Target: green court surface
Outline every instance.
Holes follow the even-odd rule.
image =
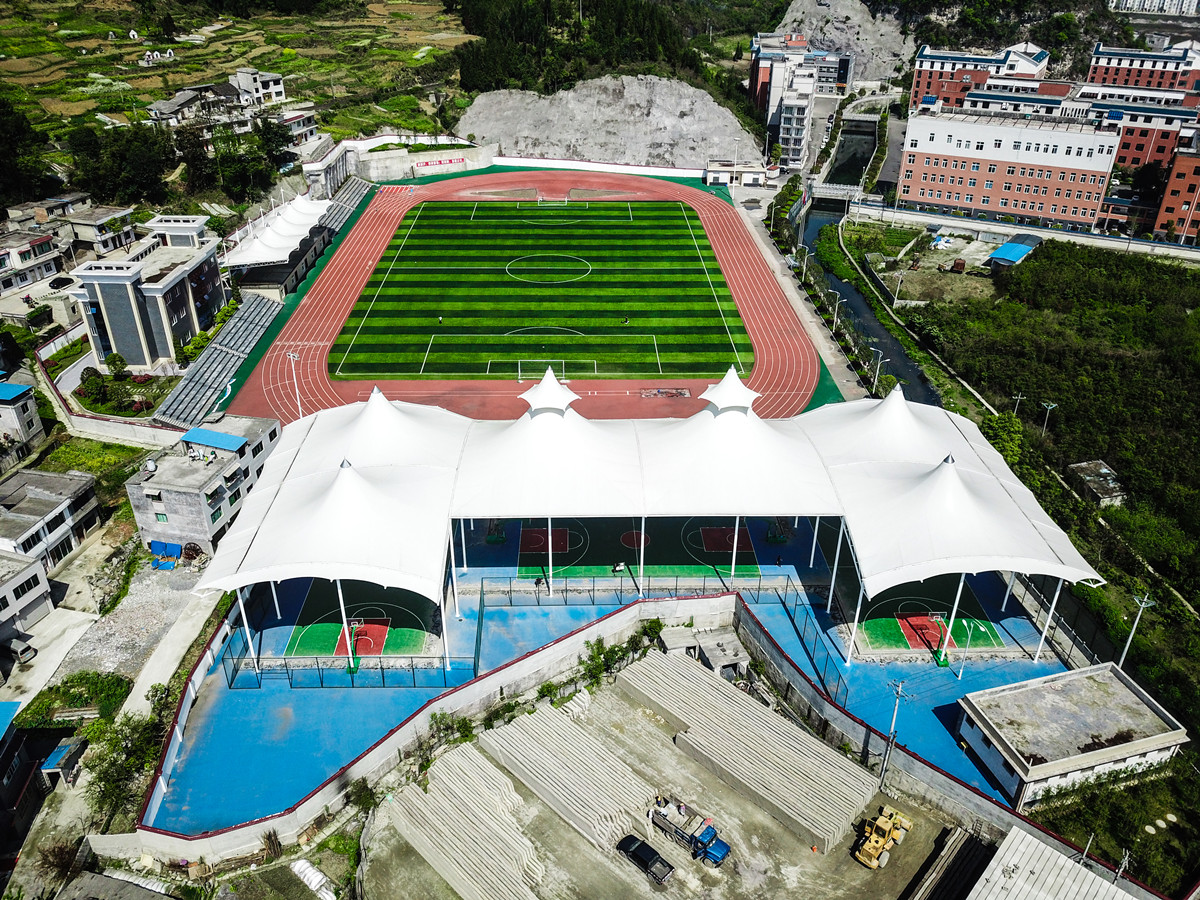
[[[689,518],[657,518],[648,522],[645,550],[645,573],[647,577],[697,577],[728,576],[732,553],[732,522],[728,519],[693,517]],[[555,578],[603,577],[613,575],[613,565],[624,562],[628,572],[637,573],[640,521],[632,519],[572,519],[554,519],[553,573]],[[550,554],[546,551],[546,521],[524,520],[521,525],[518,578],[546,577]],[[747,530],[743,523],[738,536],[736,577],[757,577],[761,572]]]
[[[903,585],[884,592],[877,598],[864,603],[861,637],[863,650],[935,650],[941,647],[960,578],[956,574],[931,578],[922,583]],[[1005,643],[995,626],[981,606],[968,585],[964,585],[949,645],[951,649],[965,647],[969,641],[972,648],[1003,648]]]
[[[411,592],[358,581],[343,581],[343,594],[348,620],[363,620],[355,640],[355,651],[358,656],[387,655],[405,656],[419,654],[423,651],[426,635],[432,631],[433,604],[427,599]],[[335,583],[314,579],[284,651],[284,656],[346,656],[346,645]]]
[[[549,367],[568,378],[719,377],[732,365],[742,372],[751,371],[754,351],[696,211],[680,202],[621,203],[580,201],[516,202],[426,202],[407,212],[330,350],[329,369],[333,378],[538,378]]]

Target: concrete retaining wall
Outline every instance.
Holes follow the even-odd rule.
[[[87,327],[85,321],[81,320],[48,342],[36,348],[35,352],[39,360],[45,360],[68,344],[87,334]]]
[[[484,146],[446,151],[434,150],[413,153],[406,149],[393,149],[375,152],[355,151],[354,170],[359,177],[371,182],[387,182],[423,176],[462,172],[491,166],[495,155],[499,148],[496,143]]]
[[[493,161],[496,166],[530,167],[553,169],[562,169],[659,177],[702,178],[705,170],[586,162],[587,161],[496,156]]]

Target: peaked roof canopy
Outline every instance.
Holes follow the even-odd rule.
[[[971,421],[950,412],[906,401],[899,387],[884,399],[835,404],[786,420],[762,420],[751,410],[755,396],[732,371],[702,394],[710,406],[687,419],[590,421],[569,408],[577,396],[549,372],[522,396],[531,408],[516,421],[474,421],[436,407],[387,400],[377,388],[366,402],[320,411],[286,427],[256,486],[198,586],[227,589],[295,577],[359,579],[439,598],[444,580],[450,522],[454,518],[788,515],[844,517],[869,597],[895,585],[949,573],[1012,570],[1079,581],[1101,580]]]

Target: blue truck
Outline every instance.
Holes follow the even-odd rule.
[[[652,823],[674,841],[688,850],[692,857],[709,866],[720,867],[730,855],[730,845],[720,838],[711,818],[681,803],[671,801],[657,804],[649,813]]]

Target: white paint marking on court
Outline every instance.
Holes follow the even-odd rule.
[[[473,207],[470,219],[470,221],[474,221],[478,205],[478,202],[476,202]]]
[[[416,214],[410,223],[409,228],[404,237],[392,260],[384,277],[371,300],[359,326],[344,353],[341,361],[338,366],[335,374],[340,375],[342,367],[352,351],[352,347],[366,322],[381,290],[386,283],[397,260],[402,252],[425,204],[419,204],[416,208]]]
[[[660,374],[663,374],[663,371],[657,343],[656,336],[651,333],[651,337],[653,342],[656,359]]]
[[[684,208],[684,204],[680,200],[679,205],[696,249],[699,261],[708,281],[716,305],[729,339],[741,374],[745,374],[744,368],[735,344],[713,283],[689,219]]]

